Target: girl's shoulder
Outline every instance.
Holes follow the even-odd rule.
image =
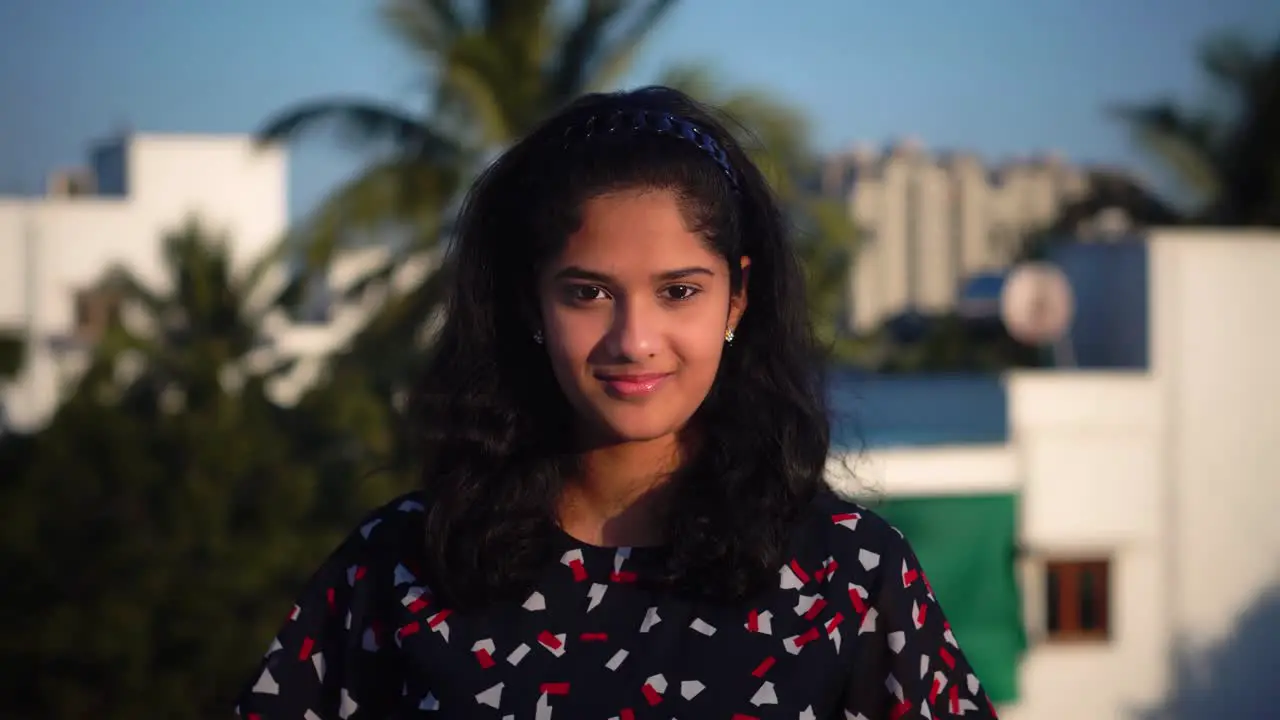
[[[830,490],[823,490],[805,509],[793,542],[798,557],[803,556],[824,565],[835,564],[857,572],[867,580],[877,579],[882,571],[891,572],[905,560],[914,561],[914,555],[908,541],[898,529],[866,505]]]

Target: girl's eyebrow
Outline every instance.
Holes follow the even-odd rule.
[[[581,280],[605,283],[611,283],[617,280],[606,273],[590,270],[576,266],[569,266],[562,269],[555,274],[555,279],[562,279]],[[658,281],[669,281],[683,279],[693,276],[714,276],[714,271],[706,267],[693,266],[655,273],[654,279]]]

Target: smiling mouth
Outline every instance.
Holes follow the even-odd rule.
[[[597,374],[596,378],[604,385],[607,392],[611,395],[622,398],[633,398],[646,396],[656,391],[667,379],[671,377],[672,373],[645,373],[643,374],[613,374],[609,375]]]

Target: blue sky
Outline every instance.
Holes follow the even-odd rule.
[[[629,85],[649,82],[674,61],[708,61],[718,68],[727,82],[765,87],[803,107],[812,117],[821,147],[834,148],[859,140],[878,143],[909,134],[934,147],[971,148],[994,160],[1053,148],[1074,159],[1124,164],[1146,170],[1121,128],[1106,117],[1102,107],[1111,102],[1174,95],[1195,99],[1204,95],[1191,52],[1205,32],[1222,27],[1244,28],[1272,40],[1280,30],[1280,7],[1262,0],[1043,0],[1039,2],[919,0],[897,4],[855,0],[686,0],[660,29],[625,81]],[[126,124],[144,132],[249,132],[275,111],[300,100],[323,94],[361,94],[419,107],[424,103],[420,78],[411,62],[379,27],[374,0],[218,0],[214,2],[165,2],[157,0],[15,0],[0,3],[0,193],[35,189],[48,169],[80,162],[90,141]],[[362,161],[322,136],[295,147],[291,186],[293,213],[304,212]]]

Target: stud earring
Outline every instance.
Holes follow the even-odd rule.
[[[533,333],[533,339],[535,343],[541,345],[544,341],[544,337],[542,331],[538,330]]]
[[[725,340],[727,344],[732,344],[734,337],[734,331],[731,327],[725,331]]]

